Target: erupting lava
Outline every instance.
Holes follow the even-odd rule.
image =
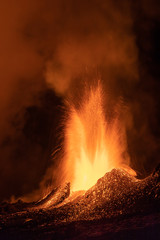
[[[125,132],[123,126],[121,126],[121,132],[119,126],[119,121],[118,117],[111,122],[113,123],[106,123],[105,116],[103,106],[103,93],[102,88],[100,82],[98,82],[97,86],[91,87],[89,89],[85,94],[84,99],[81,104],[77,110],[73,105],[70,108],[70,114],[66,124],[65,137],[65,169],[67,172],[67,177],[71,184],[71,188],[73,191],[80,190],[86,190],[93,186],[99,178],[100,178],[107,172],[114,168],[119,167],[127,169],[130,173],[135,174],[135,172],[127,166],[129,157],[126,151],[126,145]]]

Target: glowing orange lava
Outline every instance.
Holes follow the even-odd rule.
[[[67,121],[65,135],[65,153],[66,151],[65,160],[66,164],[64,169],[67,171],[68,177],[71,182],[71,188],[73,191],[80,190],[86,190],[93,186],[99,178],[103,176],[107,172],[116,167],[124,168],[130,170],[131,173],[136,173],[124,164],[127,162],[128,165],[129,159],[126,150],[126,144],[125,135],[122,126],[121,131],[118,127],[119,123],[118,119],[115,119],[108,125],[105,119],[103,105],[103,95],[102,88],[99,82],[96,87],[91,87],[85,95],[83,101],[78,109],[72,106],[71,106],[69,119]],[[124,156],[124,152],[127,157],[123,160],[122,155]]]

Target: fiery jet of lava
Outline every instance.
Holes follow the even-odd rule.
[[[126,160],[122,155],[127,154],[126,149],[126,141],[124,131],[122,126],[120,131],[118,118],[113,120],[110,124],[106,122],[104,113],[103,104],[103,93],[102,88],[100,82],[98,82],[97,86],[90,87],[88,91],[85,94],[84,99],[78,109],[72,105],[70,108],[70,114],[67,120],[65,134],[65,169],[67,172],[68,179],[71,181],[71,186],[72,190],[86,190],[95,184],[97,180],[101,177],[107,172],[114,168],[119,167],[127,169],[133,174],[136,173],[126,165],[125,166]]]

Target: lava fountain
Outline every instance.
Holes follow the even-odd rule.
[[[36,232],[35,239],[37,238],[37,232],[41,239],[64,239],[68,238],[75,239],[89,238],[102,239],[110,238],[113,228],[113,236],[115,236],[115,226],[121,226],[118,231],[124,232],[127,228],[126,235],[128,237],[128,221],[132,224],[138,221],[138,225],[133,225],[130,231],[133,235],[135,229],[143,229],[144,232],[147,225],[147,235],[150,229],[152,233],[154,224],[159,227],[158,217],[160,216],[160,164],[152,174],[143,180],[139,180],[134,177],[135,173],[129,166],[129,157],[127,153],[127,149],[126,138],[123,123],[116,107],[117,114],[112,114],[115,116],[111,121],[107,121],[103,101],[103,92],[100,82],[96,86],[92,86],[85,92],[82,103],[77,107],[70,103],[70,111],[66,122],[65,135],[65,143],[64,170],[66,170],[66,183],[52,189],[52,191],[37,202],[26,203],[21,201],[12,204],[3,202],[0,206],[0,237],[7,239],[12,239],[15,233],[19,234],[24,239],[28,239],[32,233]],[[145,221],[144,226],[140,223]],[[137,236],[142,235],[139,231]],[[123,104],[119,104],[119,108]]]
[[[102,87],[100,81],[98,81],[97,85],[89,87],[85,92],[84,97],[81,103],[77,109],[73,104],[70,104],[70,113],[66,123],[65,134],[65,161],[64,167],[66,174],[66,180],[71,182],[71,190],[75,191],[82,190],[86,190],[93,186],[97,181],[100,178],[107,172],[108,172],[114,168],[122,168],[128,171],[130,174],[135,175],[135,173],[129,166],[129,156],[127,152],[127,147],[124,126],[120,125],[120,120],[118,115],[109,123],[106,121],[104,108],[103,103],[103,94]]]

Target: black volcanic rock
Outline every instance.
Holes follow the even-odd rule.
[[[67,198],[69,197],[70,193],[70,183],[67,183],[54,189],[45,197],[39,201],[34,204],[36,206],[41,206],[39,207],[44,208],[49,207],[56,206],[61,203]]]
[[[114,169],[110,172],[106,173],[103,177],[99,179],[95,185],[87,191],[83,192],[78,192],[75,198],[76,193],[71,193],[69,197],[70,189],[70,185],[68,184],[58,188],[53,191],[43,199],[37,203],[32,203],[32,206],[26,205],[27,207],[20,201],[18,205],[23,205],[23,208],[19,208],[17,212],[10,213],[10,211],[0,211],[0,231],[6,232],[7,231],[18,231],[21,229],[28,231],[27,229],[40,229],[44,231],[54,224],[54,228],[60,224],[69,224],[74,222],[89,221],[96,221],[122,218],[125,219],[130,216],[136,216],[144,214],[160,213],[160,170],[159,166],[150,176],[142,180],[139,180],[129,174],[125,171],[120,169]],[[9,203],[5,208],[10,207]]]
[[[100,178],[94,186],[87,191],[83,195],[78,197],[72,201],[63,206],[59,208],[59,211],[66,212],[66,219],[73,220],[82,220],[106,218],[114,217],[116,216],[143,212],[155,208],[159,208],[160,198],[160,190],[159,172],[156,172],[143,180],[139,180],[129,174],[125,171],[120,169],[113,169],[112,171],[105,174],[104,177]]]

